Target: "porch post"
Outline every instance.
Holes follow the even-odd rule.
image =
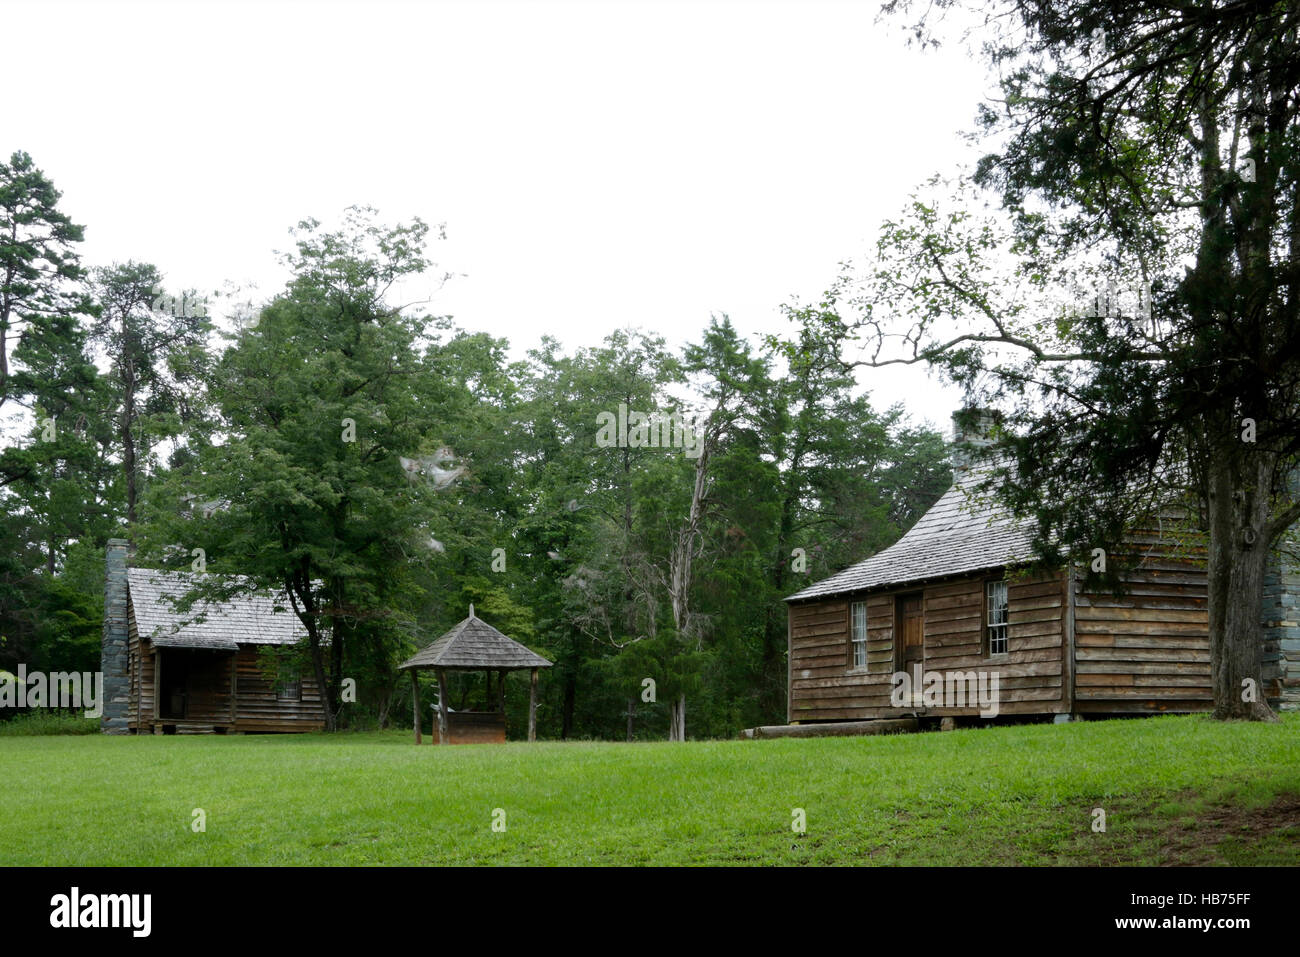
[[[439,731],[441,744],[449,744],[450,740],[448,724],[446,671],[440,668],[437,672],[439,685]]]
[[[422,742],[420,710],[420,697],[418,681],[418,669],[412,668],[410,671],[412,681],[413,701],[414,743],[419,746]]]
[[[536,731],[536,714],[537,694],[538,668],[531,668],[530,687],[529,721],[528,728],[528,741],[532,742],[535,741]]]

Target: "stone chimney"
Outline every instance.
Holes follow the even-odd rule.
[[[1266,569],[1264,595],[1261,610],[1263,633],[1261,652],[1262,696],[1275,711],[1300,711],[1300,690],[1290,678],[1296,677],[1292,672],[1300,658],[1300,569],[1287,557],[1275,553],[1269,557]]]
[[[1290,556],[1297,543],[1294,532],[1284,533],[1282,547],[1271,552],[1265,571],[1264,593],[1261,610],[1262,636],[1261,661],[1262,696],[1275,711],[1300,711],[1300,562]],[[1300,497],[1300,470],[1289,473],[1287,480],[1292,496]]]
[[[129,658],[127,608],[128,591],[127,574],[128,542],[123,539],[109,539],[106,550],[106,576],[103,633],[101,651],[101,670],[103,674],[103,696],[101,729],[105,734],[128,734],[127,711],[129,696]]]
[[[965,471],[975,462],[978,449],[991,445],[995,442],[994,435],[1001,423],[1002,417],[997,411],[972,407],[964,407],[952,412],[953,437],[950,449],[950,462],[955,472]]]

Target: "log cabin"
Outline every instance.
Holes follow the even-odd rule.
[[[269,595],[240,596],[221,603],[198,603],[183,613],[174,603],[190,589],[193,577],[185,573],[127,567],[127,541],[112,538],[107,546],[105,612],[101,666],[104,676],[104,703],[100,729],[107,733],[202,733],[295,732],[321,730],[325,722],[321,698],[310,670],[269,675],[263,667],[262,648],[294,646],[305,637],[305,630],[292,611]]]
[[[964,433],[954,414],[954,483],[896,544],[788,597],[788,722],[795,724],[910,718],[947,718],[968,723],[1001,715],[1067,720],[1089,716],[1212,711],[1204,547],[1182,540],[1169,527],[1131,532],[1124,551],[1123,595],[1085,590],[1082,569],[1030,570],[1031,527],[972,490],[981,477],[969,454],[981,436]],[[1275,710],[1300,710],[1300,572],[1275,556],[1267,581],[1262,617],[1261,693]],[[975,697],[976,682],[996,690],[997,706],[991,710]]]

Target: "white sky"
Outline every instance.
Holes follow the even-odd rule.
[[[642,326],[679,344],[695,337],[712,312],[727,312],[744,334],[783,330],[780,303],[817,297],[845,259],[864,254],[880,220],[897,214],[909,192],[934,172],[952,172],[972,155],[957,134],[970,128],[986,75],[957,45],[925,53],[907,48],[900,21],[875,24],[877,3],[865,2],[435,2],[79,3],[47,0],[4,5],[5,74],[12,82],[0,125],[0,151],[27,150],[63,193],[62,209],[87,228],[82,258],[93,266],[130,258],[158,264],[172,289],[253,282],[266,297],[285,279],[273,251],[291,246],[287,228],[308,215],[331,222],[350,204],[373,204],[387,223],[419,216],[447,226],[448,240],[431,246],[431,258],[456,276],[430,307],[467,328],[509,338],[516,358],[548,332],[569,346],[595,344],[616,326]],[[901,399],[915,416],[945,427],[961,395],[917,369],[863,372],[878,407]]]

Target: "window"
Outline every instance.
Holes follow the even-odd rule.
[[[990,656],[1008,653],[1008,608],[1007,585],[1006,581],[991,581],[986,583],[986,608],[987,652]]]
[[[866,602],[853,602],[851,606],[851,630],[852,668],[867,668],[867,625]]]
[[[277,684],[277,699],[282,700],[297,701],[301,700],[301,677],[297,669],[283,668],[280,675],[280,679]]]

